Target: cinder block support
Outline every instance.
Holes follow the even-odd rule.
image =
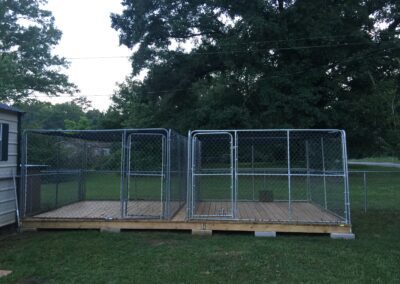
[[[268,237],[272,238],[271,237],[275,238],[276,236],[276,232],[274,231],[255,231],[254,233],[255,237]]]
[[[19,232],[23,233],[24,232],[37,232],[38,230],[37,228],[33,228],[27,227],[29,228],[25,227],[20,227],[19,230]]]
[[[330,237],[333,239],[342,239],[351,240],[355,239],[355,234],[351,233],[330,233]]]
[[[101,227],[103,228],[100,228],[100,232],[116,233],[120,233],[121,229],[119,228]]]
[[[200,229],[201,230],[196,229],[192,229],[192,235],[207,236],[211,236],[212,234],[212,230]]]

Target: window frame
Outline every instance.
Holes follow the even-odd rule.
[[[0,123],[0,162],[3,162],[8,161],[9,154],[8,149],[9,151],[9,124],[7,123]],[[4,126],[8,125],[7,126],[7,127]]]

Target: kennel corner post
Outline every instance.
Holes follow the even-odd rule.
[[[238,155],[239,143],[238,132],[234,130],[233,144],[234,146],[233,151],[234,149],[233,156],[234,156],[233,163],[233,174],[232,172],[233,179],[233,196],[232,194],[233,202],[232,211],[234,219],[238,218],[239,214],[238,213],[237,202],[238,204],[238,189],[239,185],[238,178],[238,169],[239,167],[238,162],[239,162]],[[253,173],[253,200],[254,198],[254,171]],[[252,150],[254,151],[254,147]],[[253,156],[254,152],[252,152]]]
[[[326,209],[328,208],[327,199],[327,191],[326,174],[325,156],[324,141],[324,137],[322,136],[320,140],[321,146],[322,167],[323,175],[323,181],[324,199],[324,208]]]
[[[305,142],[305,146],[306,164],[306,171],[307,175],[306,180],[307,198],[307,201],[310,202],[311,202],[311,194],[310,177],[310,159],[309,154],[310,156],[309,147],[309,143],[308,138]]]
[[[79,200],[82,201],[86,199],[86,179],[87,173],[88,167],[87,169],[88,163],[88,152],[87,154],[88,148],[87,143],[84,139],[82,146],[81,165],[79,172]]]
[[[20,203],[19,210],[21,219],[22,218],[26,216],[27,188],[27,156],[28,148],[27,150],[28,140],[28,135],[29,131],[25,130],[22,135],[21,140],[21,174],[19,190]]]
[[[172,140],[172,129],[168,129],[166,137],[166,144],[163,140],[162,146],[163,156],[167,157],[166,158],[164,163],[163,161],[162,172],[161,174],[164,181],[165,186],[163,187],[164,201],[162,196],[161,198],[164,209],[161,218],[163,219],[167,219],[171,217],[171,154],[172,142],[176,142]]]
[[[342,149],[342,165],[343,169],[344,187],[344,207],[345,223],[347,224],[351,224],[351,210],[350,205],[349,188],[348,167],[348,157],[347,150],[346,135],[345,130],[341,130],[340,133]]]
[[[287,137],[287,166],[288,184],[288,216],[289,222],[292,218],[292,206],[291,201],[292,203],[291,196],[291,165],[290,146],[290,130],[288,130],[286,131]]]
[[[128,193],[129,187],[128,189],[127,179],[128,181],[127,175],[127,171],[129,171],[129,169],[127,169],[127,164],[129,167],[129,161],[128,152],[129,144],[127,140],[127,132],[125,129],[122,133],[121,145],[120,176],[120,189],[121,211],[121,218],[125,218],[127,215],[127,211]]]

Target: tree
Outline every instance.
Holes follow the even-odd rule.
[[[83,130],[90,129],[91,125],[90,126],[90,122],[87,117],[83,116],[81,116],[78,121],[74,121],[69,119],[66,119],[64,120],[65,128],[69,130]]]
[[[79,97],[73,99],[72,102],[80,106],[83,110],[87,110],[91,108],[92,108],[92,101],[90,101],[87,97],[83,96],[79,96]]]
[[[124,124],[136,127],[161,126],[178,128],[184,130],[191,128],[237,128],[241,127],[266,128],[345,128],[349,133],[352,156],[374,154],[381,140],[388,140],[387,129],[395,129],[389,117],[393,108],[389,107],[390,96],[399,96],[399,61],[395,60],[400,57],[400,8],[396,0],[351,0],[329,1],[296,0],[234,1],[217,0],[195,1],[155,0],[124,0],[124,12],[112,15],[113,28],[119,31],[121,44],[138,49],[132,56],[133,75],[147,70],[147,75],[143,82],[128,80],[114,97],[114,108],[124,116]],[[393,115],[398,117],[398,107]]]
[[[74,102],[70,102],[57,104],[53,104],[32,99],[15,104],[15,106],[25,111],[25,115],[23,116],[22,127],[32,129],[36,128],[43,129],[100,129],[106,127],[109,122],[106,118],[106,114],[96,109],[90,110],[86,110],[81,106]],[[115,124],[112,128],[121,127],[116,125]]]
[[[46,129],[66,129],[67,127],[65,123],[67,121],[72,121],[77,123],[85,114],[81,107],[72,102],[70,103],[52,104],[48,102],[44,102],[35,100],[27,100],[29,101],[22,102],[15,105],[27,113],[23,116],[22,127],[31,129],[35,128]]]
[[[46,0],[0,0],[0,97],[1,101],[11,102],[19,101],[35,93],[43,93],[50,96],[53,96],[59,93],[72,93],[76,91],[76,87],[68,81],[68,77],[60,72],[62,68],[66,68],[68,65],[65,59],[51,53],[52,49],[59,41],[61,37],[61,32],[55,26],[54,19],[51,13],[41,8],[46,2]]]

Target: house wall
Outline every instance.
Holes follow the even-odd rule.
[[[15,212],[16,206],[13,176],[17,172],[18,154],[18,113],[14,113],[0,110],[0,123],[5,123],[9,124],[9,136],[8,161],[0,161],[0,227],[9,224],[16,222],[16,216]]]

